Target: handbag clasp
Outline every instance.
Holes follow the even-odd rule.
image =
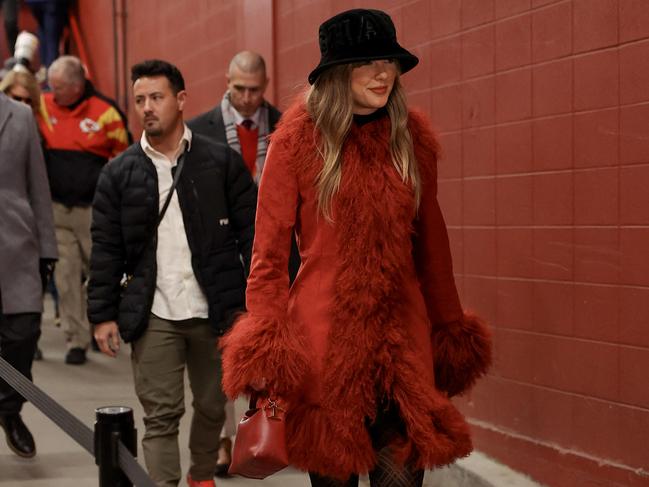
[[[279,406],[276,400],[273,400],[269,398],[267,399],[268,403],[264,408],[265,409],[270,409],[271,411],[271,415],[267,417],[271,419],[279,419],[279,414],[278,416],[277,411],[286,412],[283,408]]]

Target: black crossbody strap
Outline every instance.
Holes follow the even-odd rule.
[[[172,184],[162,208],[158,216],[156,223],[149,236],[143,249],[146,250],[155,237],[158,228],[168,208],[180,178],[181,173],[184,166],[185,152],[179,157],[177,164]]]
[[[159,213],[156,223],[149,235],[144,246],[141,254],[132,268],[134,270],[138,263],[142,256],[153,240],[157,232],[157,230],[167,210],[179,181],[182,170],[184,166],[186,150],[179,158],[176,167],[172,184],[168,194],[161,210]],[[125,279],[122,283],[122,287],[125,288],[128,284],[133,276],[132,272],[126,274]]]
[[[184,166],[185,152],[179,157],[174,176],[172,184],[161,211],[160,212],[156,224],[148,241],[147,246],[151,241],[166,212],[172,198],[175,190],[179,181],[182,170]]]

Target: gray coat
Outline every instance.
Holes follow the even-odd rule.
[[[0,288],[3,314],[10,314],[42,311],[42,288],[39,270],[39,258],[57,259],[57,252],[51,198],[39,136],[31,109],[27,106],[11,100],[0,92]]]

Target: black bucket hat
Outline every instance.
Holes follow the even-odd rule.
[[[380,10],[364,9],[353,9],[338,14],[321,24],[319,28],[319,43],[321,55],[320,63],[309,75],[308,80],[311,85],[324,70],[335,65],[383,59],[394,59],[399,62],[402,74],[418,65],[418,58],[399,45],[396,38],[396,31],[390,16]]]

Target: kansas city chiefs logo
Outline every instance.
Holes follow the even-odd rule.
[[[80,122],[79,126],[82,132],[87,133],[95,133],[100,131],[100,125],[95,121],[89,118],[85,118]]]

